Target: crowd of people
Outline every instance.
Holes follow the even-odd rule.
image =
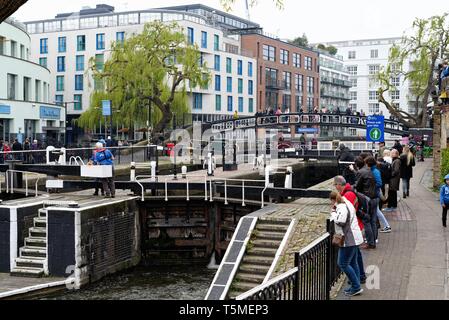
[[[39,163],[45,155],[35,152],[29,152],[32,151],[41,150],[42,144],[37,140],[31,140],[31,138],[26,138],[24,142],[20,143],[17,138],[11,143],[1,140],[0,141],[0,163],[2,164],[9,160],[21,160],[25,163]]]
[[[410,198],[410,182],[413,177],[413,168],[415,164],[415,157],[413,145],[408,144],[404,145],[397,141],[392,149],[387,149],[383,142],[380,147],[378,156],[368,153],[363,153],[355,158],[344,145],[340,147],[341,153],[339,160],[349,164],[343,171],[342,175],[334,178],[335,191],[331,193],[330,198],[332,205],[332,216],[335,226],[334,242],[339,248],[338,264],[341,270],[347,275],[350,285],[344,292],[348,296],[360,295],[363,291],[361,286],[366,280],[361,250],[375,250],[379,244],[378,233],[391,233],[392,229],[384,213],[398,211],[398,194],[402,180],[402,199]],[[447,200],[446,204],[443,208],[447,214],[447,208],[449,208],[449,175],[447,176],[447,187],[442,187],[442,205]]]

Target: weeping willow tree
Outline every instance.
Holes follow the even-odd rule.
[[[207,86],[210,81],[210,75],[206,63],[202,63],[201,54],[196,45],[189,44],[188,40],[181,27],[175,23],[166,24],[158,21],[145,24],[142,34],[134,35],[122,42],[116,42],[112,44],[110,57],[106,63],[99,62],[94,58],[90,58],[88,71],[92,76],[96,84],[96,89],[92,95],[90,107],[78,120],[78,124],[82,127],[91,129],[98,125],[102,117],[101,100],[111,100],[113,107],[113,115],[115,119],[119,118],[123,126],[134,127],[145,124],[148,119],[148,113],[150,102],[153,106],[152,118],[153,132],[154,137],[163,133],[171,122],[174,114],[181,116],[189,110],[188,101],[188,94],[194,88]]]
[[[438,102],[437,88],[439,73],[438,75],[437,65],[439,60],[448,57],[449,35],[449,27],[447,19],[447,13],[440,16],[434,16],[428,19],[416,19],[413,24],[413,33],[409,36],[404,36],[400,44],[393,46],[390,51],[388,65],[377,75],[381,86],[379,89],[379,101],[385,105],[391,114],[395,116],[399,121],[408,127],[426,127],[428,120],[428,107],[433,103],[435,106]],[[392,101],[390,101],[385,97],[385,93],[398,90],[398,82],[392,80],[399,78],[409,82],[410,95],[408,100],[414,100],[416,107],[416,112],[408,112],[400,108],[400,106]]]

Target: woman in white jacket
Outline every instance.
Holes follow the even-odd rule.
[[[351,284],[351,287],[345,290],[345,295],[354,296],[361,294],[363,291],[360,284],[360,273],[357,261],[358,250],[358,246],[364,242],[362,233],[358,224],[355,209],[351,202],[344,198],[337,192],[332,192],[330,198],[332,202],[333,209],[331,215],[335,225],[335,230],[336,234],[344,235],[344,243],[343,247],[339,248],[338,259],[338,265],[342,271],[346,274]]]

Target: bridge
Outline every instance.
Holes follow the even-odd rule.
[[[292,113],[288,114],[283,114],[279,116],[267,115],[260,115],[249,117],[245,117],[237,119],[230,119],[213,122],[209,122],[203,126],[207,129],[211,129],[215,133],[224,133],[237,130],[245,130],[261,128],[265,128],[269,129],[293,126],[304,126],[337,127],[361,129],[366,129],[366,124],[368,117],[364,116],[344,115],[340,114],[306,113]],[[385,132],[394,135],[401,136],[408,133],[409,129],[398,121],[385,119]]]

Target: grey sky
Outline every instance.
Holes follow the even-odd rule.
[[[277,9],[272,0],[258,0],[258,5],[251,9],[251,19],[264,27],[265,31],[283,38],[293,38],[304,33],[308,36],[310,42],[320,42],[355,39],[391,37],[401,36],[404,30],[409,29],[415,17],[427,17],[442,13],[442,2],[435,0],[427,0],[418,4],[416,0],[403,1],[399,0],[307,0],[285,0],[285,7],[282,11]],[[222,9],[218,0],[153,0],[149,1],[135,0],[73,0],[69,1],[53,0],[29,0],[14,16],[22,21],[49,19],[53,18],[57,13],[77,11],[83,6],[94,6],[99,3],[105,3],[115,6],[117,11],[144,9],[174,5],[200,3]],[[232,13],[239,16],[245,17],[244,0],[237,0]]]

